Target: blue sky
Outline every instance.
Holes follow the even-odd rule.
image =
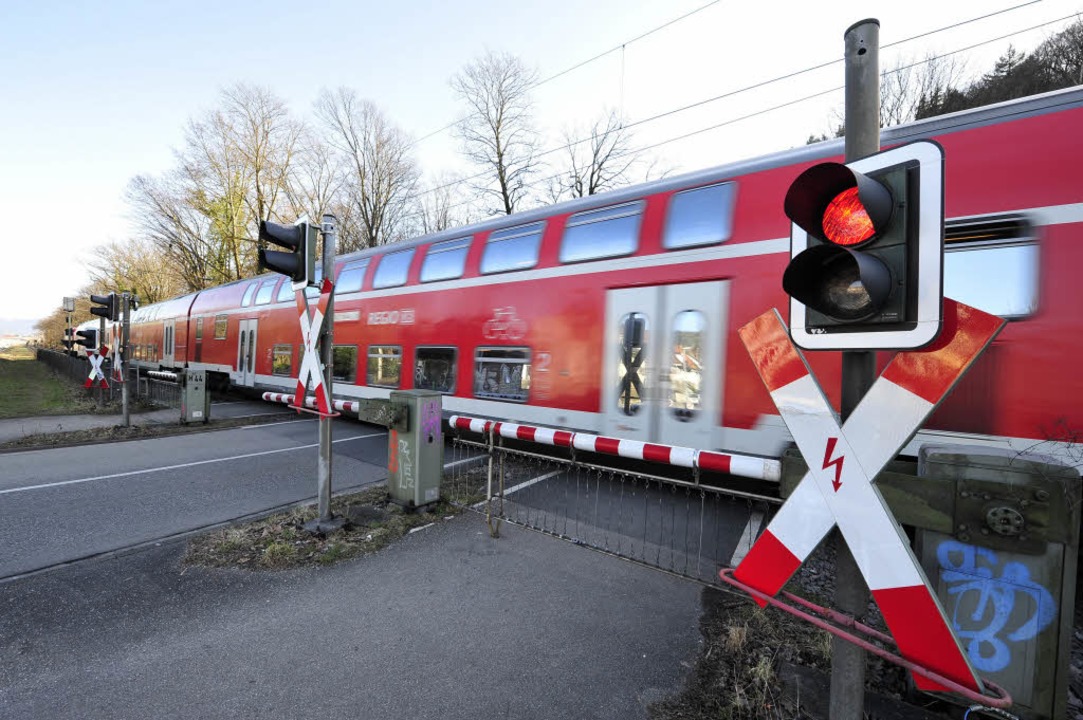
[[[843,30],[863,17],[879,17],[883,44],[1026,2],[1022,0],[934,2],[747,2],[696,0],[547,0],[372,3],[363,1],[262,2],[0,0],[0,212],[24,239],[7,257],[21,272],[7,275],[0,296],[0,317],[37,318],[46,315],[88,280],[84,265],[94,247],[132,235],[124,188],[134,175],[160,173],[170,166],[188,120],[215,107],[221,89],[238,81],[267,86],[305,118],[320,90],[345,85],[370,99],[411,136],[419,138],[455,120],[461,111],[447,83],[452,74],[487,49],[513,52],[546,77],[625,43],[624,47],[536,89],[539,123],[552,131],[599,114],[605,107],[619,107],[634,121],[841,56]],[[689,170],[803,144],[808,134],[828,129],[842,93],[659,147],[656,155],[670,168]],[[842,64],[644,125],[635,136],[640,145],[650,144],[842,83]],[[1042,0],[1004,14],[883,51],[882,68],[899,57],[946,52],[1080,11],[1078,1]],[[1012,43],[1027,50],[1067,24],[1063,22],[963,53],[969,71],[981,72]],[[425,172],[456,168],[459,161],[449,132],[418,143],[416,157]],[[627,41],[705,5],[700,11],[645,38]]]

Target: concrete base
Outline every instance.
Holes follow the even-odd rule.
[[[318,518],[305,523],[302,528],[309,533],[319,535],[328,535],[342,529],[350,520],[343,516],[331,516],[330,518],[322,520]]]

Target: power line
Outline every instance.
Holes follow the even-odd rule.
[[[633,38],[594,56],[536,82],[527,89],[531,90],[602,58],[616,51],[624,49],[626,45],[636,42],[649,36],[721,2],[721,0],[710,0],[712,1],[680,16],[655,27]],[[415,146],[425,140],[455,127],[466,118],[462,118],[429,133],[411,143],[410,147]],[[1033,0],[1037,2],[1042,0]]]
[[[638,148],[626,154],[643,152],[759,116],[843,90],[845,86],[838,86],[785,102],[712,125],[685,133],[653,144]],[[890,70],[883,74],[893,74],[963,52],[967,51],[1067,20],[1077,16],[1077,12],[1072,14],[974,44]],[[561,172],[540,179],[528,185],[533,188],[558,178],[565,173]],[[475,179],[481,175],[457,181],[441,187],[446,187]],[[451,206],[450,210],[470,204],[474,201],[465,201]],[[589,138],[552,150],[567,149],[578,143],[586,142]],[[671,113],[664,114],[636,122],[639,124]]]
[[[643,125],[673,115],[799,76],[843,62],[842,58],[820,63],[740,88],[712,97],[622,125],[625,129]],[[882,48],[895,46],[982,20],[1042,2],[1042,0],[1031,0],[1013,6],[928,31],[883,45]],[[488,170],[456,180],[415,193],[415,198],[488,176]],[[593,138],[583,138],[541,152],[535,157],[539,158],[574,147],[588,141]],[[946,54],[942,57],[1002,39],[1008,35]],[[667,23],[669,25],[709,6],[705,5],[698,9]],[[898,68],[893,72],[913,67],[924,62],[929,62],[939,58],[929,58],[904,68]],[[666,26],[663,25],[636,38],[640,39]],[[763,111],[768,112],[789,105],[785,104]],[[707,129],[713,129],[732,123],[727,122]],[[656,146],[641,148],[640,152],[651,149]],[[825,93],[820,93],[804,99],[811,99]],[[1034,28],[1015,32],[1014,34],[1025,32]],[[1050,24],[1061,21],[1056,20],[1045,24]],[[613,51],[609,50],[596,58]],[[677,138],[666,142],[672,142],[682,138]],[[689,134],[694,135],[704,130]]]

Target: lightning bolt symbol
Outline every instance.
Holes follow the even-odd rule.
[[[837,493],[842,484],[841,477],[845,455],[831,460],[838,438],[834,437],[829,437],[827,442],[823,465],[824,470],[834,465],[835,473],[835,478],[832,483],[835,492]]]

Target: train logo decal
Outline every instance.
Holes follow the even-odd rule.
[[[527,334],[527,323],[518,317],[515,306],[494,307],[492,316],[483,323],[482,334],[486,340],[495,341],[501,340],[516,341],[522,340]]]
[[[412,308],[403,308],[398,310],[369,312],[367,315],[367,325],[413,325],[415,321],[415,310]]]
[[[1026,563],[1006,560],[1002,564],[999,555],[991,550],[948,539],[937,546],[937,560],[951,600],[948,608],[955,631],[964,643],[971,662],[981,672],[995,672],[1003,670],[1011,664],[1012,654],[1009,644],[1032,639],[1049,625],[1056,616],[1056,604],[1049,590],[1031,578]]]

